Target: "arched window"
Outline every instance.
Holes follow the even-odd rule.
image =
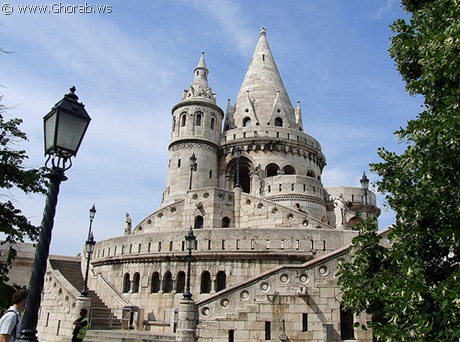
[[[266,168],[266,173],[267,177],[270,177],[278,175],[279,168],[278,165],[274,164],[268,164]]]
[[[211,119],[211,125],[210,126],[213,131],[215,127],[215,119],[213,116]]]
[[[223,271],[219,271],[216,276],[216,291],[220,291],[226,288],[226,273]]]
[[[152,275],[151,284],[151,293],[158,293],[160,290],[160,279],[159,274],[158,272],[154,272]]]
[[[222,228],[226,228],[230,227],[230,218],[226,217],[225,216],[222,220]]]
[[[163,293],[169,293],[172,291],[173,287],[172,275],[170,271],[166,271],[163,278]]]
[[[183,128],[186,124],[186,114],[183,114],[181,118],[181,125]]]
[[[277,117],[276,119],[275,117],[275,126],[278,127],[283,127],[283,120],[281,118]]]
[[[251,118],[247,117],[246,116],[243,120],[243,127],[247,127],[251,126]]]
[[[354,338],[353,317],[353,313],[348,309],[344,309],[342,304],[340,307],[340,339],[343,340],[353,340]]]
[[[123,293],[128,293],[130,291],[131,285],[130,275],[131,274],[127,273],[124,275],[123,282]]]
[[[137,293],[139,292],[140,274],[137,272],[136,272],[133,277],[132,291],[133,293]]]
[[[197,126],[201,126],[202,115],[201,113],[197,113],[196,116],[195,121],[195,125]]]
[[[176,123],[176,118],[173,118],[172,126],[172,130],[174,133],[175,129]]]
[[[306,177],[311,177],[315,178],[315,175],[313,171],[312,170],[308,170],[306,175],[308,176]]]
[[[284,174],[291,174],[291,175],[295,174],[295,170],[292,166],[288,165],[283,168]]]
[[[203,221],[204,221],[202,216],[200,215],[199,215],[195,217],[194,226],[194,228],[198,229],[202,229],[203,227]]]
[[[201,280],[200,293],[210,293],[211,291],[211,277],[209,272],[208,271],[204,271],[201,275]]]
[[[185,272],[181,271],[177,274],[176,285],[176,293],[184,293],[185,291],[185,283],[186,279]]]

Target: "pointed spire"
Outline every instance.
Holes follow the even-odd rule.
[[[250,108],[247,108],[248,100],[248,91],[250,100],[253,105],[254,115],[262,125],[269,124],[273,126],[276,115],[272,115],[274,111],[283,112],[286,127],[297,128],[294,110],[282,80],[274,59],[266,37],[266,28],[262,27],[260,31],[260,36],[251,61],[235,102],[234,122],[236,127],[240,127]]]
[[[182,101],[199,98],[207,100],[212,102],[216,105],[216,97],[208,83],[208,79],[207,78],[209,71],[206,66],[204,55],[204,50],[201,53],[200,59],[197,66],[194,70],[194,79],[191,86],[188,90],[184,90],[184,93],[182,97]]]

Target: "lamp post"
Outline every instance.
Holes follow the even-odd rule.
[[[193,232],[192,227],[191,226],[188,232],[189,233],[185,236],[187,251],[188,249],[188,265],[187,274],[186,285],[186,289],[184,293],[184,299],[190,300],[192,297],[192,295],[190,291],[190,283],[191,265],[192,251],[195,247],[196,236],[195,236]]]
[[[92,223],[96,213],[95,203],[92,207],[89,211],[90,213],[89,219],[90,217],[90,222],[89,226],[88,237],[85,244],[85,250],[87,254],[87,260],[85,277],[84,282],[84,286],[81,292],[81,296],[86,297],[88,296],[89,289],[88,288],[88,279],[90,262],[92,254],[94,250],[94,247],[96,243],[94,240],[92,229]]]
[[[67,179],[64,172],[72,166],[71,157],[76,155],[85,133],[91,119],[85,109],[83,104],[78,102],[78,97],[75,93],[76,87],[72,87],[68,93],[58,102],[44,118],[44,136],[46,161],[45,166],[48,173],[44,176],[50,180],[38,241],[29,286],[29,292],[26,302],[26,308],[21,327],[17,341],[39,341],[36,335],[37,331],[38,314],[41,302],[41,295],[43,287],[54,219],[60,184]]]
[[[196,161],[197,159],[194,153],[191,154],[193,155],[189,158],[190,168],[190,173],[189,190],[193,189],[192,188],[192,177],[193,171],[196,171],[197,165]]]
[[[368,196],[369,180],[365,174],[365,172],[363,172],[363,175],[361,179],[360,178],[361,188],[363,189],[365,201],[366,215],[366,219],[370,218],[369,217],[368,202]]]
[[[240,159],[242,151],[240,146],[237,146],[234,151],[234,155],[236,159],[236,167],[237,165],[236,174],[236,182],[235,187],[240,187]]]

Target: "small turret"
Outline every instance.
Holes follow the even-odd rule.
[[[208,77],[209,71],[206,66],[203,51],[198,64],[194,70],[194,78],[189,88],[184,90],[181,101],[172,108],[172,122],[171,142],[169,146],[168,178],[163,198],[163,205],[167,205],[184,196],[189,189],[191,173],[193,173],[193,188],[217,186],[218,164],[218,148],[223,118],[223,110],[216,105],[216,95],[208,83]],[[192,155],[196,158],[196,169],[190,170],[189,161]]]

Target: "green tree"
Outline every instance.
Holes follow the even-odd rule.
[[[395,133],[407,149],[399,155],[382,148],[378,152],[383,161],[370,166],[382,179],[375,183],[379,191],[385,193],[388,204],[396,212],[396,220],[390,235],[393,248],[386,250],[379,246],[375,230],[375,223],[369,222],[361,226],[361,235],[354,240],[352,251],[353,261],[343,265],[339,281],[345,305],[356,313],[366,311],[376,318],[371,324],[375,335],[386,341],[458,341],[460,337],[460,120],[460,2],[456,0],[402,0],[403,7],[411,14],[410,23],[400,18],[390,27],[395,34],[391,39],[390,54],[405,82],[409,94],[423,96],[424,105],[417,117]]]
[[[26,152],[27,151],[15,148],[18,144],[27,140],[27,135],[18,128],[23,120],[16,118],[4,119],[7,115],[6,108],[1,102],[2,98],[0,95],[0,209],[0,232],[4,238],[1,244],[8,244],[9,248],[9,252],[5,259],[0,264],[0,286],[3,293],[9,267],[16,254],[13,248],[15,243],[19,242],[23,242],[25,237],[35,242],[38,235],[38,228],[31,224],[30,222],[20,209],[16,208],[12,194],[12,189],[18,189],[27,194],[38,193],[45,193],[43,174],[44,174],[44,169],[28,168],[24,165],[24,161],[28,159]]]

